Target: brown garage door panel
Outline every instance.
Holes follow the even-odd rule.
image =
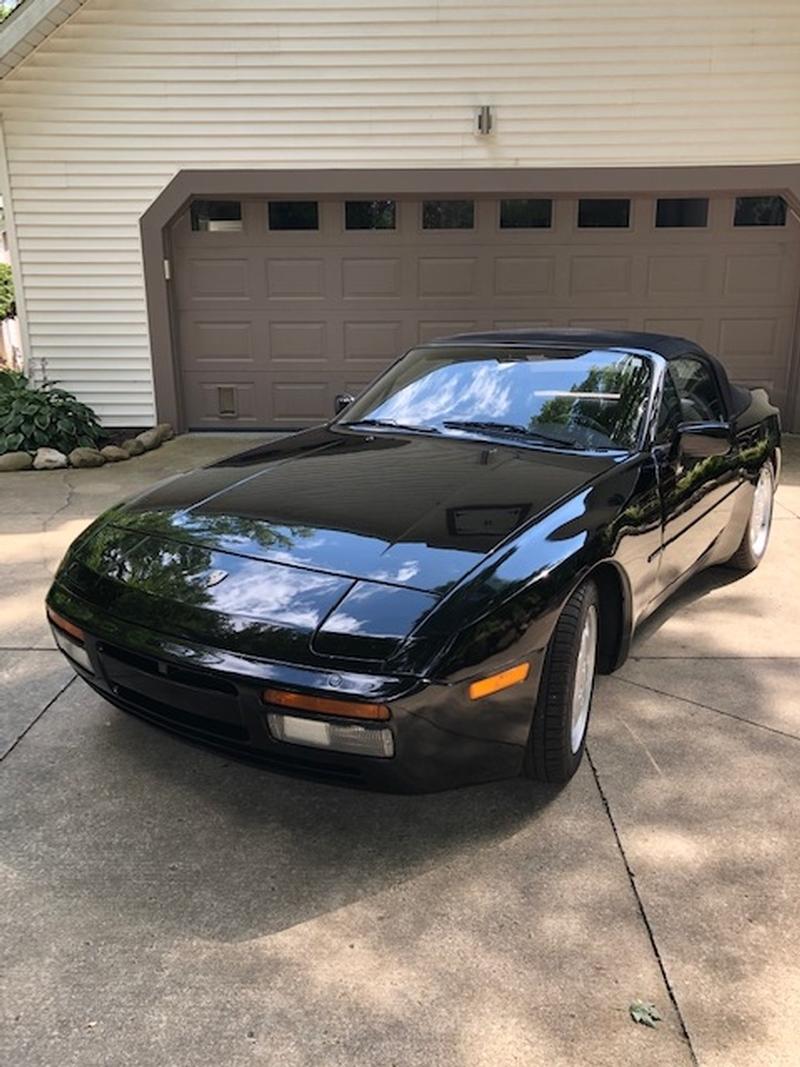
[[[268,260],[265,264],[265,296],[270,301],[291,301],[297,303],[317,303],[325,300],[327,288],[326,281],[326,266],[324,258],[305,255],[291,258],[276,258]],[[256,293],[256,300],[260,294]]]
[[[679,254],[662,255],[651,256],[648,262],[647,297],[657,302],[665,300],[674,301],[678,298],[684,306],[690,303],[703,303],[708,293],[711,268],[711,255]]]
[[[205,257],[192,256],[182,263],[178,281],[178,296],[179,306],[210,306],[218,308],[226,306],[240,307],[242,303],[251,301],[251,264],[247,256],[234,256],[221,251],[215,257],[210,249]]]
[[[191,356],[186,369],[214,368],[257,369],[257,354],[253,337],[253,322],[249,319],[235,319],[211,318],[206,312],[196,315],[183,314],[180,319],[181,335],[193,337]]]
[[[554,292],[557,259],[554,255],[496,255],[493,260],[493,288],[495,297],[504,299],[516,297],[527,301],[535,296],[551,298]]]
[[[271,425],[291,427],[322,422],[332,416],[335,395],[329,382],[325,380],[309,381],[306,376],[290,372],[284,376],[278,375],[231,373],[223,374],[191,372],[183,376],[186,401],[193,413],[193,426],[198,429],[263,427],[264,423],[263,411],[274,411]]]
[[[232,372],[224,375],[193,373],[183,374],[184,403],[191,414],[193,427],[205,429],[217,427],[243,428],[260,426],[262,422],[262,412],[267,409],[263,375]]]
[[[319,231],[269,231],[266,201],[243,202],[241,231],[191,232],[188,211],[171,227],[175,266],[173,297],[185,422],[190,427],[296,427],[329,418],[337,392],[360,390],[405,349],[437,337],[476,330],[568,325],[652,330],[689,336],[720,355],[736,379],[768,387],[777,403],[786,402],[794,316],[800,277],[798,224],[790,214],[785,228],[733,228],[733,197],[711,199],[707,228],[691,230],[654,228],[654,199],[633,200],[630,229],[578,229],[575,200],[554,201],[552,229],[500,229],[498,200],[476,201],[474,229],[438,231],[422,230],[420,201],[397,202],[396,230],[346,231],[343,202],[319,202]]]

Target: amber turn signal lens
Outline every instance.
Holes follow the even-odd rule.
[[[303,711],[326,715],[369,720],[388,720],[391,716],[389,708],[384,705],[342,699],[318,697],[275,689],[265,689],[262,694],[262,700],[268,704]]]
[[[85,632],[79,627],[56,612],[48,606],[47,609],[47,615],[52,623],[61,630],[82,642],[85,640]]]
[[[530,665],[527,661],[514,667],[471,683],[469,690],[470,699],[476,700],[507,688],[524,681],[529,675]]]

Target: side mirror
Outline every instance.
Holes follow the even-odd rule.
[[[729,423],[711,422],[694,422],[681,424],[677,431],[680,453],[688,457],[700,459],[725,455],[730,452],[732,445],[731,429]]]
[[[343,411],[353,402],[354,398],[350,393],[344,393],[336,395],[334,405],[335,414],[337,415]]]

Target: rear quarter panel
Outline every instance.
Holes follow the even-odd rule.
[[[739,546],[749,519],[755,482],[764,463],[768,461],[772,463],[776,487],[780,479],[782,462],[781,445],[781,426],[779,410],[771,404],[765,390],[759,388],[751,391],[751,403],[731,420],[736,446],[740,480],[740,486],[736,493],[728,527],[717,548],[714,562],[725,562]]]

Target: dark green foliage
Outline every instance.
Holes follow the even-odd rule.
[[[0,262],[0,321],[16,315],[15,298],[14,288],[12,274],[10,266]]]
[[[27,380],[22,372],[7,368],[0,368],[0,398],[7,391],[13,390],[19,385],[24,386]]]
[[[0,454],[15,451],[33,451],[42,446],[52,447],[66,453],[77,447],[96,447],[102,436],[101,428],[92,409],[79,401],[72,394],[49,383],[40,388],[31,387],[24,375],[11,371],[0,371]]]

